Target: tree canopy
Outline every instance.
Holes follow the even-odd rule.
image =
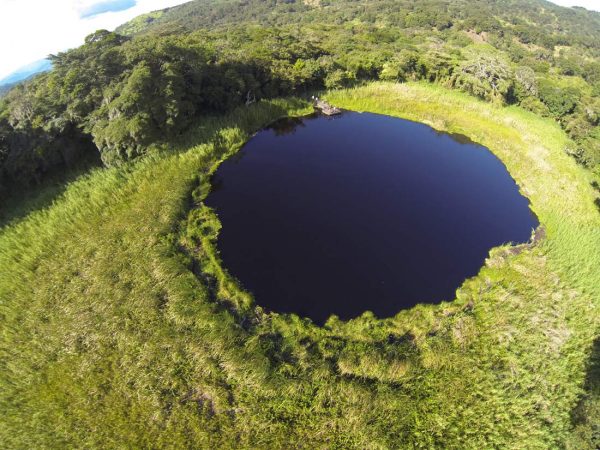
[[[541,0],[515,0],[500,2],[451,0],[399,1],[286,2],[249,0],[242,3],[220,0],[192,2],[135,20],[114,32],[99,30],[87,37],[83,46],[51,57],[54,69],[12,89],[0,102],[0,186],[19,186],[38,182],[45,174],[77,159],[77,151],[64,151],[83,142],[81,154],[95,147],[105,165],[115,165],[145,154],[153,143],[169,140],[203,117],[227,111],[249,99],[306,94],[321,89],[337,89],[379,79],[395,81],[420,80],[442,83],[499,104],[517,104],[536,113],[556,118],[577,143],[575,154],[581,162],[594,168],[600,158],[596,142],[600,93],[600,14],[557,7]]]

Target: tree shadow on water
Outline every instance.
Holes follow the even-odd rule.
[[[297,128],[305,126],[304,122],[304,118],[298,117],[287,117],[278,120],[270,124],[266,129],[273,130],[276,136],[281,136],[290,134],[294,134]]]

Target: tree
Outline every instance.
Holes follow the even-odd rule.
[[[557,118],[561,118],[573,112],[574,111],[581,93],[575,88],[560,88],[550,81],[546,79],[542,79],[539,83],[539,96],[541,100],[548,108],[551,115]]]
[[[392,60],[384,63],[382,70],[380,71],[379,78],[383,80],[392,81],[404,81],[405,79],[404,73],[401,67],[401,63],[397,60]]]
[[[517,100],[521,101],[527,97],[537,97],[538,93],[538,88],[537,81],[535,76],[535,72],[529,67],[525,66],[521,66],[516,69],[515,74],[515,93]]]
[[[356,80],[355,74],[353,72],[347,71],[341,69],[337,69],[327,75],[325,79],[325,87],[329,89],[333,89],[347,87],[352,85]]]
[[[495,56],[485,55],[481,55],[462,64],[459,70],[452,78],[452,84],[456,87],[478,97],[492,101],[496,101],[505,102],[511,94],[514,84],[514,77],[512,71],[507,63]]]

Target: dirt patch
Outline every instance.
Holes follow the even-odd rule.
[[[531,249],[537,245],[543,240],[545,239],[546,235],[546,230],[541,224],[534,232],[528,243],[516,245],[511,247],[506,250],[507,255],[517,255],[521,253],[526,250]]]
[[[466,35],[472,39],[474,43],[483,43],[488,41],[488,33],[484,31],[478,33],[473,30],[467,30],[469,31],[465,31]]]

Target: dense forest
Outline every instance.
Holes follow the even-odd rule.
[[[107,167],[146,153],[149,144],[175,136],[206,115],[223,112],[250,100],[288,95],[306,95],[317,90],[347,87],[373,80],[425,80],[456,88],[498,104],[517,104],[540,115],[555,118],[577,144],[564,150],[592,169],[600,165],[600,14],[558,7],[542,0],[465,2],[461,0],[337,2],[221,1],[195,1],[166,11],[140,17],[113,32],[99,31],[87,37],[84,46],[51,57],[54,69],[10,90],[0,105],[0,185],[3,189],[36,183],[55,168],[72,165],[82,154],[97,151]]]
[[[199,0],[136,18],[113,31],[97,30],[80,47],[51,56],[53,69],[13,86],[0,97],[0,440],[2,448],[470,448],[553,448],[596,450],[600,442],[600,13],[560,6],[541,0]],[[346,322],[333,315],[320,327],[302,316],[269,311],[224,268],[216,243],[222,225],[215,211],[206,205],[217,167],[262,128],[280,118],[311,114],[310,96],[317,95],[344,109],[388,115],[427,124],[440,132],[456,133],[488,148],[503,163],[541,225],[526,244],[493,247],[477,275],[464,281],[450,301],[415,306],[383,319],[368,311]]]

